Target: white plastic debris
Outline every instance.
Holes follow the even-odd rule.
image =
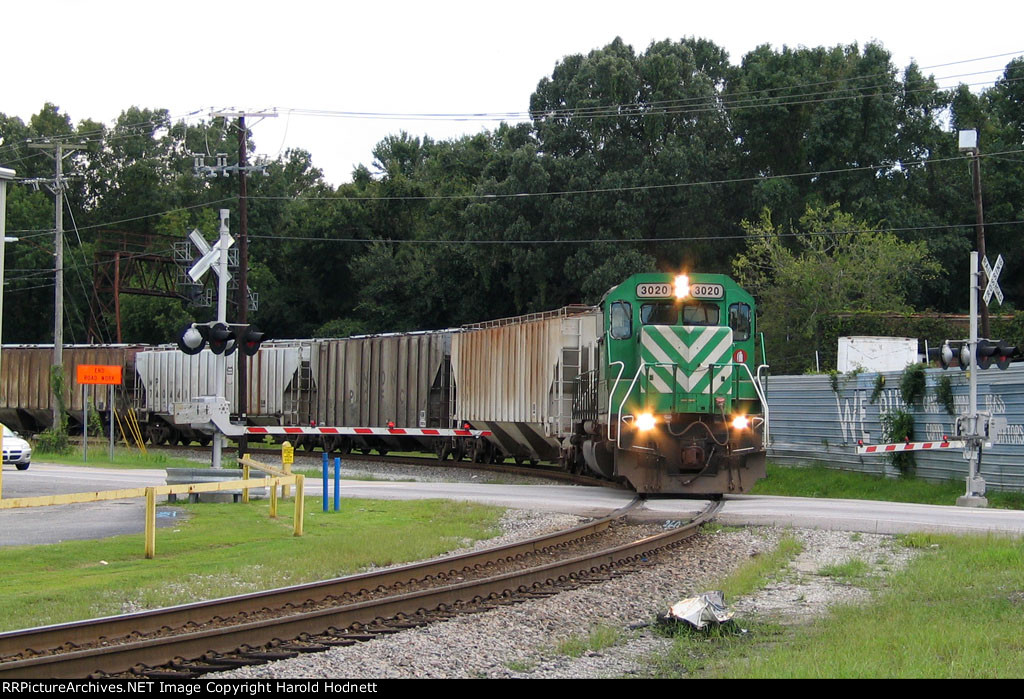
[[[719,591],[710,591],[695,597],[684,599],[671,606],[667,615],[667,619],[684,622],[701,631],[710,624],[722,624],[729,621],[733,618],[733,613],[727,610],[725,606],[723,593]]]

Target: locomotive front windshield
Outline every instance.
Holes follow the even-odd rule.
[[[695,326],[716,326],[720,324],[720,312],[717,304],[698,302],[684,303],[681,308],[682,316],[682,325]],[[648,303],[641,306],[641,322],[645,325],[680,325],[680,307],[673,303]]]

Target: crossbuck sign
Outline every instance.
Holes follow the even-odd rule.
[[[989,282],[982,297],[987,306],[994,294],[1000,304],[1003,303],[1004,296],[998,284],[998,278],[1005,262],[1000,254],[993,268],[989,263],[987,257],[983,258],[982,264]]]
[[[221,270],[218,264],[220,257],[221,246],[226,242],[225,247],[229,247],[235,242],[230,235],[223,236],[211,247],[199,231],[194,229],[189,235],[190,239],[200,252],[202,256],[189,270],[189,275],[195,283],[212,267],[215,273],[221,275]],[[224,272],[230,281],[230,273],[226,269]]]

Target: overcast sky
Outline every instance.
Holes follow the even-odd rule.
[[[275,157],[288,147],[306,148],[332,184],[348,181],[355,164],[372,165],[372,148],[387,135],[403,131],[440,140],[497,126],[494,120],[355,119],[288,112],[371,112],[393,114],[467,114],[525,112],[535,86],[565,56],[602,47],[619,35],[640,54],[655,40],[700,36],[725,48],[734,64],[758,44],[819,47],[880,40],[901,69],[913,58],[943,85],[992,82],[1012,56],[973,60],[1001,54],[1024,53],[1024,4],[1019,0],[946,1],[866,0],[839,3],[797,0],[711,2],[631,0],[614,2],[601,0],[516,3],[456,0],[359,2],[178,0],[166,4],[137,0],[50,1],[45,3],[5,2],[2,9],[4,70],[0,75],[0,112],[26,120],[49,100],[75,121],[88,118],[110,123],[127,107],[167,108],[174,118],[208,119],[211,109],[278,110],[278,118],[250,121],[257,153]]]

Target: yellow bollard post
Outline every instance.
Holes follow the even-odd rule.
[[[145,532],[145,558],[150,559],[155,558],[155,541],[156,519],[156,500],[154,487],[146,487],[146,509]]]
[[[300,474],[296,476],[296,489],[295,504],[294,527],[293,536],[302,536],[303,532],[304,502],[304,476]]]
[[[242,503],[249,503],[249,491],[248,487],[242,488]],[[249,479],[249,467],[247,463],[242,463],[243,477],[244,481]]]
[[[277,505],[278,487],[280,482],[280,478],[274,478],[272,487],[270,489],[270,518],[277,518]]]
[[[288,440],[282,443],[282,449],[281,453],[283,470],[286,475],[291,475],[292,467],[294,460],[294,448]],[[286,485],[282,487],[282,497],[290,497],[290,486]]]

